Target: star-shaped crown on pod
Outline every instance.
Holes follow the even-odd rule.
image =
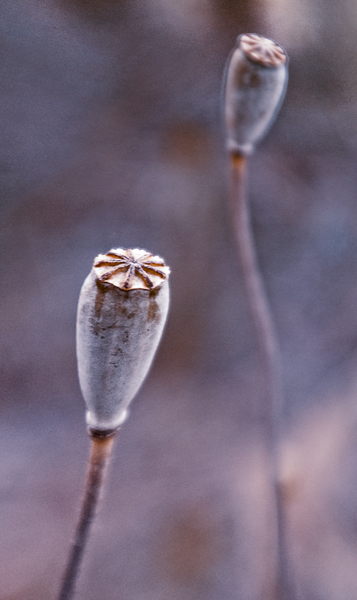
[[[106,255],[100,254],[95,258],[93,268],[100,282],[106,283],[107,282],[122,290],[126,291],[137,289],[152,290],[159,287],[168,276],[171,270],[165,264],[163,259],[144,250],[138,249],[127,249],[118,248],[110,250]]]
[[[256,62],[268,67],[274,67],[286,63],[287,57],[284,49],[272,40],[263,36],[256,34],[242,34],[239,39],[239,45],[247,57],[254,62]]]

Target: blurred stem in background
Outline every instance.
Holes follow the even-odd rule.
[[[238,26],[241,31],[254,31],[261,27],[264,19],[264,4],[263,0],[213,0],[211,4],[213,8],[217,21],[225,31],[226,36],[231,35],[236,35]]]
[[[269,528],[270,544],[275,555],[273,559],[276,564],[276,575],[271,585],[272,589],[271,594],[265,589],[266,597],[272,600],[291,600],[295,598],[289,570],[288,550],[283,495],[279,471],[279,451],[282,423],[282,415],[283,399],[280,354],[272,318],[262,279],[257,264],[255,248],[250,223],[250,216],[245,191],[246,158],[236,153],[230,153],[231,205],[235,238],[242,275],[249,307],[258,341],[264,385],[264,392],[262,416],[269,468],[272,485],[271,496],[272,506],[269,512],[270,519]]]

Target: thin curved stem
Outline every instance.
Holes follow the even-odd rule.
[[[265,389],[265,396],[263,406],[263,419],[273,498],[272,516],[273,524],[271,535],[272,548],[275,553],[276,572],[274,578],[272,597],[277,600],[295,600],[295,594],[290,575],[282,488],[280,484],[278,454],[282,423],[283,400],[280,353],[272,317],[266,295],[262,278],[258,267],[245,189],[246,158],[233,152],[230,157],[231,179],[231,201],[236,245],[246,294],[250,311],[257,337]]]
[[[57,600],[70,600],[73,596],[76,582],[79,572],[91,526],[95,516],[98,503],[104,482],[106,470],[112,450],[115,434],[105,438],[95,437],[91,437],[91,451],[90,455],[83,499],[79,519],[77,525],[74,540],[70,552],[67,565],[63,577],[62,586]]]

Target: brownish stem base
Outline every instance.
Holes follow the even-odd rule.
[[[91,451],[88,468],[83,501],[73,543],[64,575],[58,600],[69,600],[73,597],[75,585],[92,523],[95,516],[97,506],[101,491],[103,487],[106,469],[108,464],[115,436],[105,438],[91,437]]]

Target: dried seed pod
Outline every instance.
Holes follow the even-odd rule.
[[[77,319],[77,355],[80,386],[87,406],[86,422],[92,432],[103,435],[111,433],[126,419],[127,407],[137,392],[148,372],[161,337],[167,315],[169,300],[168,276],[170,271],[161,258],[139,249],[129,250],[118,248],[96,258],[91,272],[82,286],[79,301]]]
[[[288,78],[287,61],[287,56],[283,48],[272,40],[256,34],[244,34],[238,37],[236,46],[231,55],[227,66],[225,78],[225,119],[228,150],[246,156],[252,153],[256,144],[265,134],[273,122],[284,97]]]

